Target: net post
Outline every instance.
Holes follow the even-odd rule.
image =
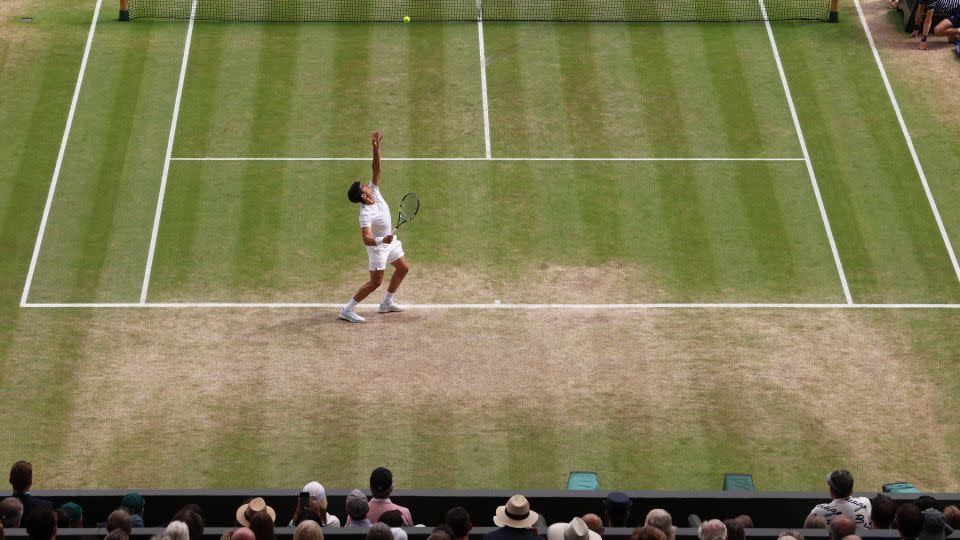
[[[128,0],[120,0],[120,4],[119,19],[121,21],[129,21],[129,13]]]
[[[831,0],[830,5],[829,22],[833,23],[837,23],[838,21],[839,4],[839,0]]]

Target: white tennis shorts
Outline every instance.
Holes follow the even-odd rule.
[[[370,271],[385,270],[387,265],[390,264],[404,256],[401,240],[395,238],[390,244],[386,244],[382,247],[378,246],[366,246],[368,257]]]

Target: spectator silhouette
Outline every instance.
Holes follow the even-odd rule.
[[[539,520],[539,514],[531,510],[529,502],[523,495],[518,494],[511,497],[506,504],[497,508],[493,521],[498,528],[484,535],[484,540],[543,540],[531,527]]]

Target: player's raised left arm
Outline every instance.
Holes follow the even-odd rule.
[[[372,167],[372,181],[374,185],[380,186],[381,168],[380,147],[381,135],[379,131],[374,131],[372,137],[372,148],[373,152]]]

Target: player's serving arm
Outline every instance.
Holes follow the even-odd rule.
[[[360,203],[359,222],[363,242],[366,247],[369,264],[369,280],[360,287],[350,300],[339,312],[340,319],[355,323],[363,323],[366,319],[355,312],[357,305],[382,284],[386,267],[390,263],[395,269],[388,286],[387,293],[379,308],[379,313],[400,312],[404,310],[394,302],[394,296],[409,268],[399,239],[392,235],[393,227],[389,208],[380,191],[381,177],[380,143],[382,135],[376,130],[372,136],[372,180],[365,185],[355,181],[348,190],[348,199],[353,203]]]

